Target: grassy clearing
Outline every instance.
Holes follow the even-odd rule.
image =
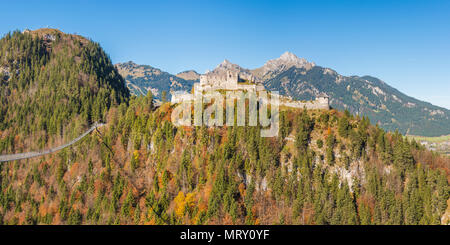
[[[417,141],[426,141],[435,143],[439,143],[447,141],[450,141],[450,135],[436,137],[432,137],[416,136],[408,135],[407,137],[410,139],[415,139]]]

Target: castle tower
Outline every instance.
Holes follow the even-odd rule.
[[[231,71],[227,71],[226,75],[225,84],[222,84],[223,88],[226,89],[233,89],[237,88],[237,87],[239,76],[238,74]]]
[[[329,105],[329,97],[326,95],[319,95],[321,96],[317,97],[317,101],[322,104],[326,104]]]
[[[202,85],[206,85],[208,83],[208,79],[206,75],[200,75],[200,84]]]
[[[319,104],[319,107],[323,109],[328,109],[330,108],[329,101],[329,96],[325,94],[323,94],[319,95],[316,99],[316,100]]]

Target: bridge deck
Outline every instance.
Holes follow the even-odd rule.
[[[90,133],[97,128],[106,125],[99,123],[95,123],[91,128],[76,138],[69,142],[69,143],[49,149],[36,152],[32,152],[22,153],[7,155],[0,155],[0,162],[5,162],[19,160],[27,159],[41,156],[53,153],[63,149],[72,145],[76,143]]]

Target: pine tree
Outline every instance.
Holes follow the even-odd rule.
[[[346,116],[342,117],[341,117],[338,122],[338,132],[341,137],[346,138],[348,137],[349,133],[350,126],[348,117]]]
[[[336,141],[335,137],[333,133],[329,134],[331,135],[328,135],[326,142],[327,147],[326,152],[326,156],[327,162],[329,165],[333,165],[335,162],[334,149],[336,142]]]

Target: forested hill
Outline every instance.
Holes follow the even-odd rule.
[[[103,121],[106,113],[110,107],[128,101],[129,92],[122,77],[118,73],[107,54],[103,51],[99,44],[77,35],[66,34],[54,29],[40,29],[35,31],[14,32],[6,34],[0,41],[0,153],[9,154],[30,150],[41,149],[45,146],[58,144],[54,141],[66,141],[75,137],[86,129],[92,122]]]
[[[359,224],[447,224],[450,211],[446,203],[449,197],[449,159],[435,155],[416,143],[408,141],[399,133],[390,133],[370,124],[368,120],[333,110],[282,110],[280,116],[280,130],[278,138],[260,138],[259,127],[175,127],[169,120],[174,106],[167,103],[155,110],[149,97],[131,97],[129,104],[111,108],[107,114],[108,124],[100,129],[102,134],[91,134],[75,146],[63,150],[59,153],[25,161],[10,162],[0,165],[0,223],[7,224]]]

